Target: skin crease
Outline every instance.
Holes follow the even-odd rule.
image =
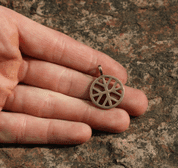
[[[9,9],[0,6],[0,28],[0,82],[0,99],[0,143],[24,143],[46,144],[50,143],[55,144],[78,144],[83,143],[89,140],[92,134],[92,128],[113,133],[119,133],[124,131],[129,127],[130,121],[129,115],[136,116],[142,115],[146,110],[148,105],[148,101],[145,95],[142,91],[125,86],[125,94],[122,103],[116,108],[105,110],[95,107],[91,102],[89,98],[89,89],[92,82],[100,73],[97,69],[98,65],[102,65],[104,74],[114,76],[120,80],[124,85],[127,80],[127,73],[124,67],[105,54],[88,47],[61,33],[48,28],[37,23]]]

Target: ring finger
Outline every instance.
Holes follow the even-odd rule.
[[[81,122],[85,123],[91,126],[92,128],[104,131],[113,132],[118,133],[126,130],[129,126],[130,120],[128,113],[124,110],[117,108],[111,109],[106,111],[92,106],[90,102],[79,99],[64,95],[63,94],[44,89],[22,85],[18,85],[15,89],[13,94],[8,98],[4,107],[5,110],[12,111],[29,114],[35,116],[44,118],[57,119],[67,120]]]

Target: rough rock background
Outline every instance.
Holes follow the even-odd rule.
[[[93,130],[93,135],[91,140],[84,144],[76,146],[38,145],[20,145],[0,144],[0,168],[57,168],[94,168],[92,167],[115,168],[178,168],[178,0],[0,0],[0,4],[16,11],[40,23],[56,30],[61,31],[79,41],[88,45],[109,55],[128,69],[128,80],[127,85],[143,90],[149,99],[149,106],[146,114],[135,118],[131,117],[131,123],[130,127],[126,132],[119,134],[112,134]]]

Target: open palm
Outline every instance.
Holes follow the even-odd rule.
[[[117,133],[124,131],[128,128],[130,121],[129,115],[137,116],[143,114],[147,107],[148,102],[146,97],[141,91],[125,86],[124,85],[125,93],[124,98],[120,105],[116,108],[105,110],[98,108],[90,102],[89,93],[90,85],[99,74],[97,70],[97,65],[102,65],[105,74],[114,76],[124,83],[126,82],[127,78],[126,70],[118,63],[105,54],[90,48],[61,33],[48,28],[37,23],[7,8],[0,7],[0,91],[0,143],[43,143],[66,144],[77,144],[82,143],[90,139],[91,135],[91,128]]]

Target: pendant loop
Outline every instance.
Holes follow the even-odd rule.
[[[100,72],[100,75],[103,75],[103,73],[101,65],[98,65],[98,68]]]

